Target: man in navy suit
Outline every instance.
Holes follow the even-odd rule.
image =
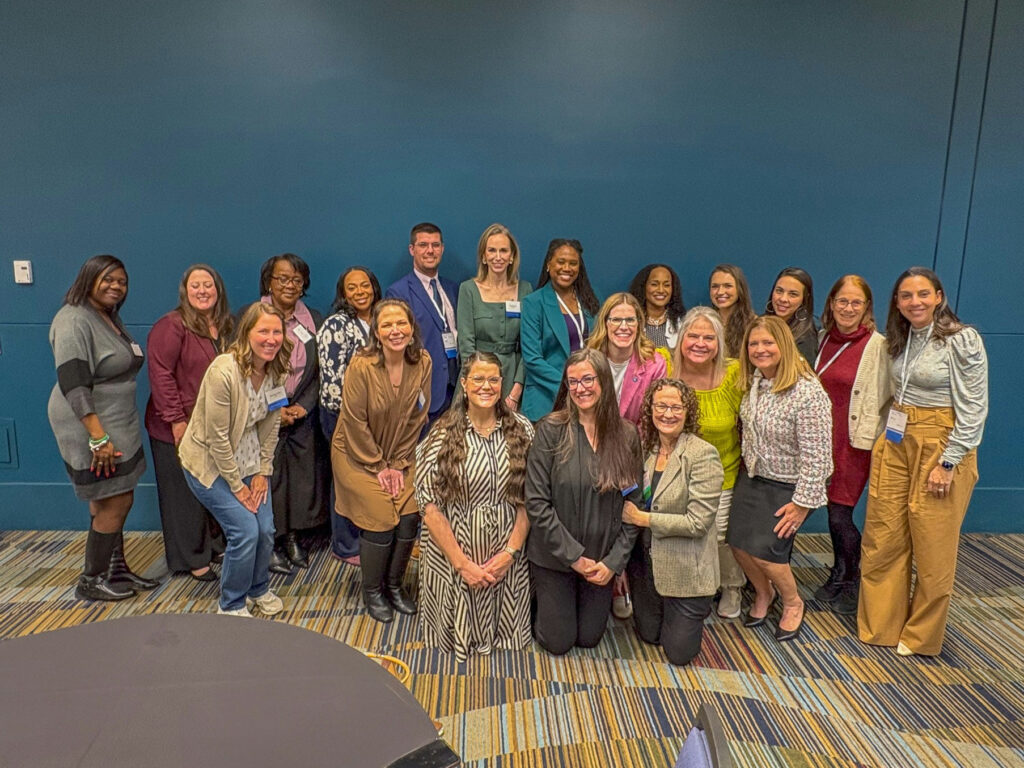
[[[458,285],[452,281],[439,276],[438,271],[444,249],[441,229],[434,224],[425,221],[413,227],[410,234],[409,252],[413,261],[413,271],[387,288],[385,297],[402,299],[410,305],[420,329],[423,345],[433,362],[429,419],[430,424],[449,407],[458,377],[459,365],[457,357],[456,316]]]

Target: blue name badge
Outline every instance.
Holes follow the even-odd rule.
[[[521,302],[516,300],[517,301],[505,301],[505,314],[507,318],[519,318],[521,315]]]
[[[886,439],[895,444],[901,443],[904,436],[908,419],[907,414],[893,407],[890,411],[885,430]]]
[[[458,353],[455,334],[449,331],[442,334],[442,339],[445,349],[445,354],[448,359],[454,359],[457,357]]]
[[[621,491],[623,497],[626,497],[635,490],[639,487],[637,483],[633,483],[633,484],[626,488]]]
[[[288,404],[288,399],[284,386],[279,386],[268,389],[265,394],[268,410],[273,411],[282,408]]]
[[[422,410],[426,402],[426,397],[421,391],[418,397],[416,405],[418,410]]]

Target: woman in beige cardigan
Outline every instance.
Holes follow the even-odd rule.
[[[285,337],[283,313],[267,303],[250,305],[240,320],[235,339],[227,352],[213,359],[203,378],[194,409],[178,450],[189,489],[222,526],[227,542],[221,576],[221,592],[218,613],[251,617],[250,609],[258,606],[263,615],[274,615],[283,609],[282,601],[269,590],[269,563],[274,544],[274,522],[269,487],[277,441],[281,407],[289,402],[283,388],[292,342]]]
[[[661,644],[670,662],[677,665],[687,665],[700,651],[703,622],[711,610],[713,598],[719,584],[719,564],[715,523],[724,475],[718,451],[699,437],[697,400],[691,388],[677,379],[659,379],[651,383],[643,399],[640,427],[647,455],[644,476],[646,512],[627,502],[624,507],[622,520],[642,528],[642,545],[634,548],[627,569],[633,593],[634,625],[644,642]]]

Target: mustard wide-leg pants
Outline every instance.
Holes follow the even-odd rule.
[[[895,646],[901,642],[918,655],[936,655],[941,652],[954,581],[960,530],[978,476],[976,451],[969,452],[955,469],[950,490],[943,498],[926,492],[928,475],[938,463],[954,424],[953,409],[900,406],[908,415],[907,430],[901,443],[893,443],[881,435],[873,448],[869,492],[862,544],[861,579],[858,615],[859,640],[872,645]],[[916,565],[917,581],[911,596],[912,563]]]

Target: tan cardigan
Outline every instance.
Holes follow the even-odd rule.
[[[224,478],[233,493],[243,488],[241,473],[234,458],[245,429],[250,405],[245,379],[231,354],[221,354],[215,358],[205,373],[187,429],[178,449],[181,465],[206,488],[212,487],[218,475]],[[268,477],[273,474],[273,458],[278,438],[280,409],[269,412],[256,426],[260,449],[260,474]]]
[[[716,518],[725,474],[718,452],[713,446],[693,434],[683,433],[669,457],[651,502],[650,515],[652,568],[657,592],[664,597],[689,597],[713,595],[720,584]],[[657,454],[656,450],[645,461],[645,478],[653,474]]]
[[[886,421],[893,396],[890,373],[891,363],[884,336],[875,331],[871,335],[864,349],[856,374],[850,400],[848,420],[848,430],[851,446],[858,449],[871,450]],[[822,340],[827,331],[822,330],[819,334],[819,349]]]

